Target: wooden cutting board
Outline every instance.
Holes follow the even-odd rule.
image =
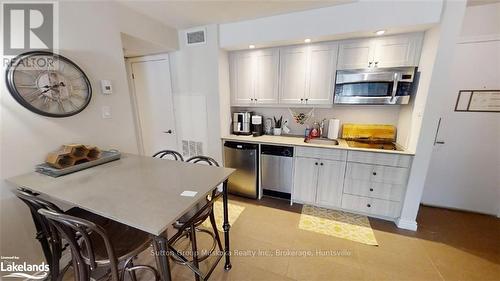
[[[342,134],[342,138],[350,140],[355,139],[362,139],[385,140],[394,141],[396,137],[396,129],[393,125],[375,124],[359,124],[347,123],[343,125]]]

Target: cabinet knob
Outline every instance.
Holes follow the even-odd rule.
[[[368,189],[372,192],[374,189],[372,188]]]
[[[367,207],[370,208],[371,206],[371,204],[367,204]]]
[[[320,163],[321,166],[325,165],[323,164],[325,163]]]
[[[254,101],[258,101],[258,99],[254,99]]]
[[[379,62],[377,60],[375,63],[374,61],[374,66],[377,67]]]
[[[375,172],[372,173],[374,176],[378,174]]]
[[[304,101],[303,97],[302,99],[301,97],[300,101]]]
[[[308,99],[308,98],[306,98],[305,100],[307,103]]]
[[[316,162],[315,165],[318,165],[318,162]]]
[[[369,62],[368,67],[372,67],[371,66],[373,62]]]

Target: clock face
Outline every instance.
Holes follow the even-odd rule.
[[[6,72],[6,81],[8,89],[15,100],[31,111],[44,116],[55,117],[65,117],[74,115],[82,111],[90,102],[92,92],[90,83],[84,72],[74,63],[65,57],[45,51],[35,51],[22,54],[12,60]]]

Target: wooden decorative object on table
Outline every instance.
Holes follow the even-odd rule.
[[[46,159],[46,163],[54,168],[61,169],[87,162],[95,160],[99,158],[101,154],[101,150],[95,146],[84,145],[80,144],[68,144],[62,146],[60,150],[53,152],[49,153]]]

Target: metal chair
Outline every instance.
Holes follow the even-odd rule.
[[[125,277],[125,273],[129,273],[131,280],[136,280],[135,272],[138,270],[146,270],[154,274],[155,280],[159,280],[159,274],[153,267],[145,265],[134,265],[133,260],[137,255],[148,248],[150,243],[150,239],[147,233],[138,230],[116,222],[111,221],[104,227],[87,220],[68,215],[49,208],[41,208],[37,212],[49,221],[49,225],[51,232],[59,236],[67,241],[72,255],[72,263],[75,273],[75,279],[79,281],[90,281],[90,273],[99,267],[104,268],[110,271],[111,280],[116,281],[123,281]]]
[[[173,157],[175,161],[184,161],[183,157],[182,156],[179,152],[172,150],[163,150],[154,154],[152,157],[159,158],[165,158],[168,156],[172,156],[172,159]]]
[[[63,211],[54,204],[39,197],[38,194],[25,189],[18,189],[15,195],[28,206],[37,232],[36,234],[36,238],[41,245],[43,253],[50,270],[50,280],[56,281],[61,279],[68,267],[64,267],[62,271],[60,269],[60,260],[63,252],[67,246],[58,237],[58,236],[51,232],[49,222],[42,216],[38,212],[39,209],[50,209],[62,213]],[[86,219],[94,222],[100,224],[106,223],[109,220],[79,208],[74,207],[64,213],[74,216]]]
[[[206,200],[197,204],[189,211],[176,221],[173,226],[178,230],[178,233],[171,238],[169,242],[170,247],[174,254],[171,256],[174,262],[186,265],[192,269],[195,273],[196,280],[204,276],[197,270],[199,262],[206,260],[214,251],[217,245],[220,253],[223,252],[222,244],[216,224],[213,205],[220,196],[220,194],[217,189],[214,189],[211,195],[207,196]],[[196,237],[196,232],[199,232],[207,234],[212,237],[213,243],[210,250],[206,254],[202,255],[197,254],[198,251]],[[174,246],[182,240],[188,238],[191,244],[192,256],[191,260],[178,253]],[[215,159],[205,156],[195,156],[186,160],[186,162],[195,163],[202,163],[214,166],[220,166]],[[210,220],[213,232],[199,227],[208,217]]]

